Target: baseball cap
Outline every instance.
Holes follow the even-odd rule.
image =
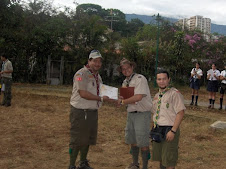
[[[98,50],[92,50],[89,55],[89,59],[92,59],[90,58],[95,59],[100,57],[101,59],[102,57],[102,56]]]

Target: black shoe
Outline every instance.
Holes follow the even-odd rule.
[[[198,106],[197,102],[196,104],[195,102],[195,106]]]
[[[5,103],[1,103],[0,106],[5,106]]]
[[[94,169],[90,167],[88,163],[88,160],[86,160],[81,162],[80,163],[80,164],[77,169]]]
[[[221,107],[217,110],[222,110],[222,107]]]
[[[193,105],[195,103],[191,102],[190,105]]]
[[[69,166],[69,168],[67,169],[76,169],[76,166]]]

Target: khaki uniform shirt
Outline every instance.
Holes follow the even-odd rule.
[[[13,72],[13,67],[11,61],[7,60],[3,62],[2,67],[2,71],[7,71],[12,70]],[[0,75],[2,76],[0,77],[12,78],[12,73],[4,73]]]
[[[157,124],[160,126],[173,126],[176,118],[177,113],[181,111],[186,109],[185,105],[184,104],[184,100],[183,96],[177,89],[173,88],[171,88],[162,96],[161,100],[161,104],[160,108],[159,117],[157,121]],[[159,93],[157,93],[154,98],[153,103],[153,113],[154,111],[153,121],[155,121],[156,114],[157,108],[158,103]]]
[[[147,111],[151,111],[152,103],[151,95],[150,92],[147,80],[146,79],[143,75],[137,74],[135,74],[132,78],[129,84],[129,87],[134,87],[134,95],[139,94],[145,95],[144,96],[141,101],[137,102],[134,104],[128,104],[127,110],[128,112],[137,111],[142,112]],[[122,86],[126,86],[127,85],[126,78],[123,82]]]
[[[97,95],[97,86],[96,81],[94,77],[90,71],[84,66],[85,67],[79,70],[78,70],[74,76],[73,83],[73,87],[70,103],[73,107],[80,109],[97,109],[101,106],[101,102],[99,102],[95,100],[89,100],[82,98],[81,97],[78,92],[80,90],[84,90],[89,92],[95,95]],[[99,77],[99,83],[102,83],[102,80],[99,74],[98,79]]]

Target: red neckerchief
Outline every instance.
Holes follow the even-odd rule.
[[[88,64],[87,63],[86,67],[91,73],[94,77],[96,81],[97,87],[97,96],[99,96],[99,80],[98,76],[99,74],[98,73],[94,74],[94,73]],[[99,102],[97,103],[98,105],[99,108]]]

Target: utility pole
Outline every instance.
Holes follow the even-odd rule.
[[[105,22],[106,21],[110,22],[110,27],[113,32],[113,22],[117,22],[120,20],[114,20],[115,15],[114,17],[113,14],[112,10],[111,8],[110,15],[111,16],[106,16]],[[111,20],[108,19],[109,17],[110,19]]]
[[[160,19],[161,17],[158,12],[158,15],[157,15],[155,20],[157,21],[157,37],[156,44],[157,42],[156,51],[156,59],[155,70],[155,74],[154,87],[158,86],[157,85],[156,83],[157,75],[158,61],[158,55],[159,41],[159,23],[161,19]]]

